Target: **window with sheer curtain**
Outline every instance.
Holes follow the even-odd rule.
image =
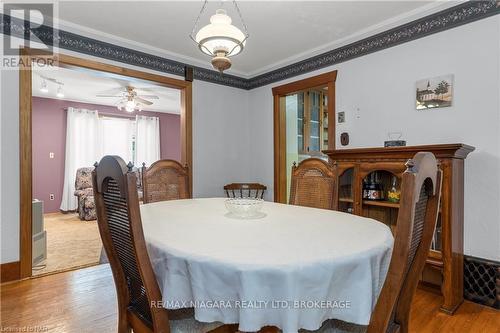
[[[135,166],[139,167],[144,163],[148,166],[160,159],[160,129],[158,117],[140,116],[136,116],[135,121],[127,118],[107,117],[103,117],[99,119],[100,135],[99,143],[101,156],[110,155],[117,155],[127,162],[132,162]]]
[[[138,168],[144,163],[149,166],[160,158],[160,129],[158,117],[137,116],[135,119],[129,118],[106,116],[99,116],[97,111],[70,108],[67,111],[67,116],[65,170],[63,194],[60,209],[65,212],[77,209],[77,201],[74,195],[76,174],[77,169],[84,167],[90,167],[106,155],[119,155],[126,163],[131,162]]]
[[[143,163],[148,166],[160,159],[160,130],[159,119],[158,117],[136,116],[136,128],[135,132],[136,136],[136,146],[135,162],[139,167]]]
[[[101,117],[99,120],[99,133],[100,131],[99,149],[101,157],[107,155],[119,155],[126,163],[130,162],[134,163],[135,121],[127,118],[105,117]]]

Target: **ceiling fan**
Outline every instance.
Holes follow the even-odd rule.
[[[130,86],[127,86],[126,89],[117,95],[96,95],[96,97],[105,97],[120,98],[116,104],[116,105],[119,110],[124,110],[128,112],[132,112],[136,110],[141,112],[144,106],[148,106],[154,103],[147,99],[159,99],[159,97],[155,95],[140,95],[136,92],[134,87]]]

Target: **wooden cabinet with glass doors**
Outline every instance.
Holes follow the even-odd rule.
[[[379,148],[345,149],[324,151],[329,157],[331,162],[337,164],[338,176],[338,210],[345,212],[372,218],[387,224],[394,233],[397,220],[399,205],[399,192],[406,161],[420,151],[432,152],[438,160],[439,166],[443,173],[441,204],[437,225],[426,267],[422,276],[422,284],[427,286],[434,287],[442,293],[443,297],[442,311],[452,315],[456,309],[463,301],[463,221],[464,189],[464,161],[466,157],[475,148],[462,144],[443,144],[438,145]]]

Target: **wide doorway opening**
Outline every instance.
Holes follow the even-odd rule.
[[[192,180],[191,100],[192,90],[190,82],[59,54],[52,56],[53,61],[39,61],[43,56],[30,54],[30,49],[23,51],[22,56],[26,65],[20,72],[20,139],[21,161],[20,278],[50,274],[100,264],[102,246],[97,226],[90,174],[95,162],[105,155],[117,155],[132,163],[138,174],[138,192],[141,194],[140,167],[147,166],[160,159],[172,159],[188,166]]]
[[[335,148],[335,81],[337,72],[336,71],[273,88],[274,102],[274,144],[275,180],[274,195],[275,201],[284,203],[288,202],[290,193],[291,170],[294,163],[298,163],[308,158],[319,158],[327,160],[327,156],[321,151]]]

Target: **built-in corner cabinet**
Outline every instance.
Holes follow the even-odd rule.
[[[439,166],[443,173],[443,180],[440,210],[436,229],[426,266],[422,275],[421,283],[426,286],[439,288],[443,296],[442,311],[451,315],[463,301],[463,249],[464,159],[475,148],[464,144],[441,144],[435,145],[383,148],[346,149],[323,151],[338,168],[338,210],[345,212],[376,219],[386,224],[394,231],[397,220],[399,205],[399,194],[400,184],[406,161],[421,151],[432,152],[438,160]]]

